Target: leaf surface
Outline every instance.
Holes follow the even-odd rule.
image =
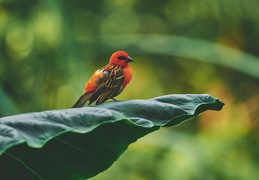
[[[168,95],[155,98],[148,100],[136,100],[108,102],[94,107],[88,107],[72,109],[57,110],[23,114],[0,118],[0,179],[16,179],[20,177],[27,179],[74,179],[89,178],[94,176],[111,166],[126,149],[132,143],[141,137],[162,127],[167,126],[174,126],[197,115],[206,110],[220,110],[225,104],[210,95],[204,94],[190,94],[180,95]]]

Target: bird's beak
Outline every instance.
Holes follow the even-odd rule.
[[[130,57],[129,56],[126,60],[126,62],[133,62],[133,59]]]

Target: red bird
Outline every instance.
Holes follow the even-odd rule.
[[[131,80],[133,75],[132,70],[129,65],[130,64],[128,63],[133,61],[126,52],[122,51],[118,51],[114,53],[113,53],[108,64],[102,68],[95,71],[91,78],[89,80],[86,84],[84,89],[84,93],[78,100],[72,108],[74,108],[83,107],[87,101],[89,101],[89,105],[93,103],[94,102],[96,102],[96,105],[100,104],[108,100],[108,99],[112,99],[115,100],[114,97],[115,97],[121,93],[126,86]]]

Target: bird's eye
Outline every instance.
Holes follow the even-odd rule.
[[[124,56],[119,56],[118,59],[122,60],[126,60],[128,59]]]

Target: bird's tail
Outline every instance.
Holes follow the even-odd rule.
[[[81,96],[78,100],[72,107],[73,108],[78,108],[83,107],[88,100],[89,100],[93,93],[92,92],[90,93],[86,93]]]

